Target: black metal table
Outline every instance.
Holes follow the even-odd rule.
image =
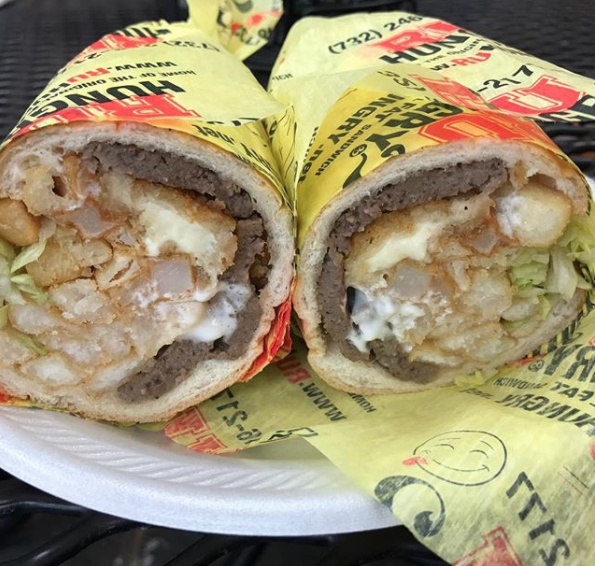
[[[208,535],[158,528],[100,514],[57,499],[19,481],[0,470],[0,566],[94,566],[166,566],[250,566],[354,566],[359,565],[392,566],[431,566],[445,564],[425,549],[402,527],[348,535],[279,539]],[[60,67],[83,48],[105,34],[135,22],[163,18],[171,21],[185,17],[184,9],[172,0],[17,0],[0,9],[0,139],[5,136],[33,98]],[[285,34],[294,20],[306,14],[339,14],[355,9],[382,10],[401,9],[442,18],[531,53],[590,77],[595,77],[595,59],[592,55],[591,24],[585,0],[566,0],[563,4],[546,0],[493,0],[481,2],[474,0],[358,0],[295,0],[288,8],[268,47],[247,62],[263,84]],[[595,124],[555,125],[545,128],[555,141],[587,173],[595,174]]]

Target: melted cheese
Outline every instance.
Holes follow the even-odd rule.
[[[210,256],[210,251],[216,243],[216,236],[207,228],[196,221],[191,222],[176,211],[155,201],[146,201],[139,217],[140,222],[145,228],[144,243],[150,256],[158,256],[163,245],[174,242],[178,250],[191,256],[196,259],[200,258],[206,253]]]
[[[368,271],[376,272],[390,268],[405,259],[410,259],[418,261],[423,261],[426,257],[429,243],[433,236],[438,235],[443,228],[443,223],[431,221],[426,222],[422,221],[414,226],[413,232],[408,234],[404,234],[397,232],[392,234],[379,245],[377,250],[371,255],[366,258],[365,266]]]
[[[345,260],[345,280],[347,284],[362,289],[376,290],[384,286],[383,276],[404,260],[426,263],[430,260],[430,255],[436,251],[435,246],[442,237],[464,226],[470,228],[488,220],[493,202],[489,196],[484,194],[448,201],[442,201],[422,204],[412,208],[408,211],[395,211],[384,214],[367,226],[365,230],[353,236],[351,249]]]

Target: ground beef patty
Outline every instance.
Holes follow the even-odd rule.
[[[371,222],[383,214],[431,201],[448,198],[479,190],[493,190],[506,181],[507,175],[503,162],[496,158],[418,173],[397,184],[387,185],[371,195],[365,197],[340,215],[328,237],[328,247],[318,281],[317,294],[323,328],[328,340],[337,343],[343,355],[353,361],[364,360],[377,362],[395,377],[423,383],[429,382],[436,378],[439,365],[423,362],[410,362],[396,340],[375,341],[370,344],[370,354],[361,353],[346,337],[352,326],[350,318],[351,305],[344,282],[344,259],[350,249],[352,235],[364,231]]]
[[[270,259],[267,248],[267,236],[261,216],[255,211],[250,194],[233,183],[222,179],[215,172],[199,167],[193,162],[182,157],[158,151],[151,152],[132,145],[94,143],[85,148],[84,158],[100,170],[112,169],[140,179],[180,189],[194,191],[197,198],[214,208],[226,211],[237,220],[235,232],[238,246],[233,263],[221,277],[224,282],[250,284],[254,292],[238,317],[236,329],[228,341],[221,339],[211,343],[188,340],[180,340],[162,348],[158,354],[143,370],[127,379],[118,389],[118,395],[125,401],[136,402],[160,397],[187,379],[198,364],[210,359],[235,359],[244,353],[258,327],[262,312],[258,292],[266,285]]]

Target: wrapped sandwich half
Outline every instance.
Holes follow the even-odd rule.
[[[481,139],[443,144],[391,159],[343,190],[325,206],[306,233],[302,247],[296,303],[310,350],[310,362],[323,377],[338,388],[361,393],[407,392],[450,383],[457,377],[481,371],[487,377],[503,364],[519,359],[556,335],[576,317],[591,285],[583,276],[581,262],[593,262],[593,223],[587,215],[588,193],[580,173],[564,159],[531,143]]]
[[[27,397],[42,405],[68,409],[93,418],[122,421],[149,421],[163,419],[225,388],[245,375],[263,350],[263,341],[289,291],[293,253],[291,218],[278,190],[246,163],[209,143],[183,133],[125,121],[51,126],[27,134],[12,142],[0,156],[0,297],[2,301],[0,339],[0,387],[15,397]]]

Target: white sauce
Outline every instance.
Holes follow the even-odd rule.
[[[497,218],[500,229],[507,237],[512,238],[514,237],[514,228],[522,225],[525,219],[523,217],[520,210],[524,202],[523,197],[513,193],[509,195],[501,197],[496,200],[497,204]]]
[[[359,328],[350,330],[347,337],[360,351],[365,353],[369,352],[368,343],[376,339],[383,340],[393,337],[407,349],[411,349],[411,345],[406,344],[406,333],[415,327],[417,320],[425,314],[424,309],[418,305],[397,300],[385,294],[381,294],[371,299],[357,289],[351,319]]]
[[[206,305],[205,314],[201,321],[192,329],[179,338],[202,342],[210,342],[222,338],[229,338],[236,329],[238,314],[243,310],[253,291],[248,286],[241,284],[220,283],[219,292],[210,303]]]
[[[165,244],[173,242],[178,250],[191,256],[197,260],[207,252],[208,256],[216,242],[216,237],[211,231],[196,221],[191,222],[174,210],[151,201],[146,201],[138,218],[145,229],[144,243],[150,256],[159,256],[161,247]]]

